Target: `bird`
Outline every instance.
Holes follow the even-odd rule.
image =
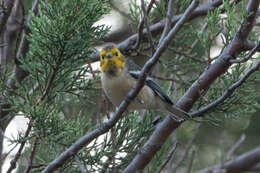
[[[115,44],[108,44],[101,50],[100,55],[101,81],[102,87],[105,94],[114,106],[118,107],[125,98],[128,93],[133,87],[137,81],[140,75],[141,68],[136,64],[129,57],[125,57],[117,47]],[[175,106],[173,102],[169,97],[162,89],[157,82],[154,81],[151,77],[147,77],[144,85],[134,100],[130,104],[127,109],[132,111],[135,110],[144,110],[142,109],[151,110],[155,110],[163,112],[168,112],[175,121],[180,121],[189,119],[190,115],[186,112]]]

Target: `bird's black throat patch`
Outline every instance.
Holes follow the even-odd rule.
[[[107,72],[108,76],[113,77],[115,77],[117,75],[117,71],[119,70],[113,69],[109,69]]]

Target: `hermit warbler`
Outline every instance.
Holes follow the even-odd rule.
[[[140,67],[136,64],[130,59],[125,57],[120,51],[114,44],[110,44],[102,49],[100,53],[101,80],[103,89],[105,93],[109,99],[115,106],[119,106],[136,82],[140,74]],[[178,108],[174,106],[171,100],[155,81],[154,81],[149,77],[145,80],[145,84],[135,99],[129,104],[128,110],[150,109],[169,112],[173,119],[178,121],[184,119],[188,119],[189,115],[185,112]]]

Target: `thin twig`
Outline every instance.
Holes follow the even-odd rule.
[[[254,166],[260,162],[260,147],[258,147],[245,153],[223,164],[220,164],[212,166],[196,172],[197,173],[212,173],[217,170],[222,169],[229,173],[237,173],[246,172],[252,168],[254,168]]]
[[[16,147],[20,144],[16,143],[7,153],[2,155],[2,157],[0,157],[0,160],[1,158],[3,162],[15,148],[16,150]]]
[[[246,135],[244,134],[242,134],[239,140],[231,147],[226,156],[225,162],[226,161],[227,161],[231,159],[236,149],[245,141],[246,137]]]
[[[110,135],[111,133],[110,140],[112,144],[112,152],[108,157],[108,158],[102,169],[101,173],[105,173],[109,171],[108,169],[110,164],[112,163],[112,169],[111,167],[112,172],[114,172],[116,168],[115,165],[116,165],[115,163],[116,159],[115,158],[117,149],[116,151],[116,149],[117,147],[115,143],[115,131],[113,126],[110,130]],[[106,114],[108,119],[110,119],[111,118],[108,112],[109,111],[105,111],[107,112]]]
[[[89,68],[90,72],[91,73],[93,78],[97,77],[96,76],[95,72],[94,72],[91,64],[88,60],[87,63],[87,64]]]
[[[168,77],[157,76],[155,75],[151,75],[151,77],[159,80],[165,81],[169,81],[176,82],[176,79]]]
[[[169,0],[168,4],[168,8],[166,16],[165,24],[162,35],[161,36],[159,42],[160,45],[161,43],[165,37],[168,33],[170,29],[171,17],[172,19],[173,13],[173,0]]]
[[[143,36],[144,22],[144,16],[138,26],[138,33],[136,42],[132,49],[138,49],[139,46],[141,42]],[[149,14],[150,10],[151,10],[153,5],[155,1],[156,0],[151,0],[147,8],[147,12],[146,10],[147,15]]]
[[[24,139],[21,143],[17,153],[15,155],[14,159],[10,162],[10,166],[7,171],[6,173],[11,173],[13,170],[14,169],[16,168],[16,164],[21,155],[22,152],[24,148],[25,144],[27,140],[25,139],[28,137],[32,127],[32,121],[30,121],[28,125],[27,129],[24,136]]]
[[[111,155],[112,159],[112,168],[110,168],[114,171],[112,172],[116,172],[116,157],[115,159],[117,151],[116,142],[115,129],[113,128],[111,128],[111,133],[112,147],[112,157]]]
[[[233,63],[242,63],[248,61],[257,51],[260,47],[260,40],[259,40],[255,47],[254,47],[246,57],[239,59],[230,59],[230,61],[228,62]]]
[[[203,107],[197,111],[191,113],[189,114],[193,117],[201,116],[205,113],[211,109],[215,107],[219,104],[221,103],[232,95],[236,89],[242,85],[242,84],[246,82],[246,81],[250,76],[252,74],[258,70],[260,66],[260,61],[258,61],[258,63],[251,68],[243,77],[228,88],[221,97],[220,97],[213,102]]]
[[[155,47],[154,42],[152,37],[152,33],[151,33],[149,24],[148,23],[148,10],[146,10],[146,8],[144,4],[144,0],[141,0],[141,9],[142,7],[144,18],[143,16],[145,26],[148,34],[148,38],[150,45],[152,49],[153,54],[155,51]],[[152,2],[155,0],[150,1]]]
[[[27,166],[26,171],[25,169],[24,173],[29,173],[32,167],[33,161],[35,155],[36,149],[38,145],[38,139],[39,141],[38,137],[36,137],[33,145],[32,151],[31,151],[29,164]]]
[[[199,42],[199,39],[197,39],[192,43],[190,52],[196,47]],[[208,25],[209,24],[205,23],[202,28],[202,32],[206,32],[204,31],[207,29]]]
[[[193,163],[195,154],[195,150],[193,150],[191,155],[190,159],[187,170],[187,173],[190,173],[192,168]]]
[[[86,173],[86,171],[85,167],[81,162],[78,156],[76,155],[74,155],[74,158],[78,165],[80,169],[81,173]]]
[[[4,138],[5,138],[11,141],[11,139],[9,137],[5,136],[5,134],[1,127],[0,128],[0,133],[3,137]]]
[[[55,68],[50,75],[50,79],[48,81],[44,91],[42,95],[39,99],[36,104],[36,106],[40,104],[39,103],[43,101],[49,93],[52,85],[57,74],[56,74],[58,70],[58,68]]]
[[[259,173],[260,171],[260,162],[256,163],[255,165],[248,169],[248,171],[253,172],[258,172]]]
[[[190,54],[187,54],[183,51],[178,51],[173,48],[169,47],[168,49],[173,52],[175,53],[183,56],[193,60],[197,62],[204,63],[206,63],[206,61],[202,59],[197,58],[189,55]]]
[[[189,141],[187,145],[186,144],[184,152],[181,158],[177,161],[176,166],[172,169],[171,173],[175,173],[177,170],[181,165],[187,156],[189,151],[191,148],[199,132],[201,124],[199,123],[198,123],[196,128],[192,137]]]
[[[177,147],[177,144],[179,143],[175,142],[172,149],[171,150],[167,158],[166,159],[161,165],[158,170],[157,172],[156,170],[156,173],[160,173],[165,167],[168,163],[173,157]]]
[[[30,166],[33,168],[31,169],[34,169],[44,167],[47,165],[45,164],[38,164]]]
[[[192,44],[190,52],[196,47],[199,42],[199,39],[196,39]],[[205,23],[202,28],[202,32],[205,32],[206,31],[208,27],[208,23]],[[230,5],[231,6],[236,5],[234,4],[240,3],[238,2],[242,0],[235,0],[231,2]],[[225,12],[225,8],[223,7],[221,8],[220,9],[221,12]]]

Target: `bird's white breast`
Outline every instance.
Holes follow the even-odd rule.
[[[101,74],[103,88],[105,93],[113,104],[118,107],[120,104],[125,98],[128,93],[137,81],[125,71],[122,71],[119,75],[111,77],[108,76],[104,73]],[[132,102],[128,108],[133,110],[138,109],[146,109],[152,106],[153,102],[155,101],[155,97],[154,93],[148,86],[144,86],[140,92],[139,93],[136,99]]]

